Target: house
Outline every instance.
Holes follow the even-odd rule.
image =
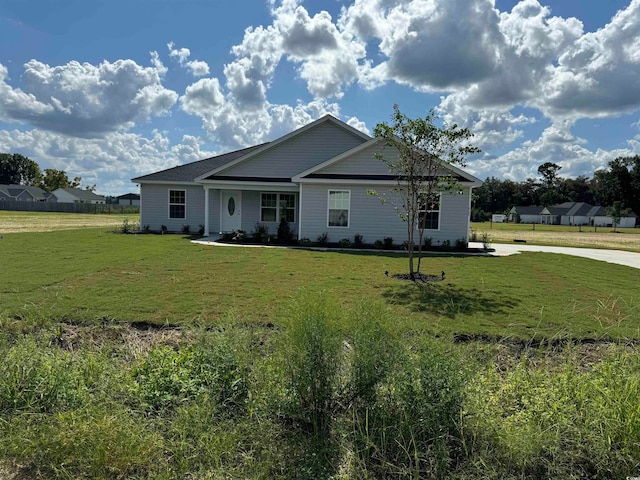
[[[115,198],[117,199],[117,204],[121,205],[138,206],[140,205],[140,194],[129,193],[127,194],[121,195]]]
[[[97,195],[90,190],[86,190],[74,188],[58,188],[51,193],[56,198],[50,200],[62,203],[80,203],[99,204],[103,204],[106,202],[106,198],[101,195]]]
[[[375,158],[374,154],[383,152],[385,156],[398,155],[397,151],[384,147],[384,140],[370,136],[331,116],[327,115],[274,141],[131,179],[141,188],[141,214],[140,225],[154,230],[181,231],[187,224],[193,232],[201,225],[206,235],[241,230],[252,233],[258,223],[266,225],[271,233],[275,233],[281,219],[285,219],[299,239],[307,238],[313,241],[326,232],[329,243],[360,234],[368,244],[391,236],[396,244],[407,240],[406,224],[398,216],[391,201],[384,203],[368,192],[373,189],[383,194],[398,183],[384,162]],[[453,166],[448,166],[446,173],[458,179],[458,191],[454,193],[441,193],[423,214],[429,227],[424,236],[431,237],[434,245],[445,241],[468,240],[469,230],[471,190],[483,182]]]
[[[47,201],[50,194],[39,188],[34,186],[14,185],[0,185],[0,201],[6,200],[21,201],[27,201],[31,202],[38,201]]]
[[[509,221],[517,223],[534,223],[554,225],[574,225],[603,226],[613,226],[613,218],[609,216],[605,207],[599,206],[594,206],[585,202],[565,202],[563,203],[548,207],[538,206],[515,206],[510,210],[508,215]],[[636,214],[632,212],[629,216],[623,217],[617,225],[619,227],[635,227],[636,221]]]

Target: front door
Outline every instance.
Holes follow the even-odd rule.
[[[241,191],[229,190],[221,190],[221,197],[222,219],[222,232],[230,232],[241,229]]]

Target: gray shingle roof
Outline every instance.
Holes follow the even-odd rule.
[[[104,201],[105,197],[101,195],[98,195],[92,192],[92,191],[74,188],[63,188],[64,191],[72,195],[81,200],[86,201],[93,201],[100,200]]]
[[[206,173],[225,165],[261,147],[266,144],[258,145],[235,151],[182,165],[139,177],[133,178],[132,182],[137,183],[159,181],[184,182],[193,182],[195,178]]]
[[[33,186],[17,185],[8,185],[0,185],[1,189],[8,194],[13,197],[17,197],[25,191],[27,191],[36,201],[45,200],[48,195],[48,193],[38,187]]]

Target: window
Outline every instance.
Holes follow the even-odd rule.
[[[328,227],[349,227],[350,200],[350,191],[329,190],[328,195]]]
[[[291,223],[295,222],[295,194],[291,193],[261,193],[261,213],[260,217],[262,222],[278,222],[284,218],[287,222]]]
[[[169,219],[186,219],[186,190],[169,190]]]
[[[428,230],[439,230],[440,200],[440,194],[430,194],[421,199],[421,204],[418,213],[418,228]]]

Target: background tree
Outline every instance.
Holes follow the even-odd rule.
[[[453,190],[457,183],[447,166],[456,164],[463,165],[466,156],[481,151],[467,142],[473,135],[468,129],[463,129],[455,125],[438,127],[435,123],[438,119],[432,109],[425,118],[412,119],[400,112],[398,105],[394,105],[391,125],[381,122],[374,128],[374,135],[385,140],[385,147],[392,147],[398,153],[389,155],[379,154],[375,156],[385,162],[391,173],[397,177],[397,185],[392,189],[396,200],[395,207],[399,216],[407,225],[407,245],[409,261],[409,273],[411,280],[420,270],[420,254],[422,250],[424,230],[424,221],[420,221],[420,212],[425,210],[425,204],[432,203],[440,192]],[[418,269],[414,271],[414,233],[417,229],[418,233]],[[379,196],[376,192],[370,192]]]
[[[612,218],[613,222],[613,228],[615,233],[616,231],[617,225],[619,225],[621,218],[630,215],[631,209],[627,208],[623,208],[622,203],[618,201],[615,201],[612,206],[607,208],[607,214]]]
[[[0,153],[0,184],[10,184],[34,186],[38,186],[41,180],[42,174],[38,164],[27,157],[20,154]]]
[[[41,187],[44,191],[51,192],[59,188],[79,188],[81,184],[81,177],[76,177],[71,181],[64,170],[50,169],[45,169]]]
[[[613,206],[615,202],[620,202],[621,208],[630,208],[635,214],[640,214],[640,154],[633,157],[619,157],[609,162],[608,169],[597,171],[595,174],[593,183],[594,191],[597,202],[604,206]]]

